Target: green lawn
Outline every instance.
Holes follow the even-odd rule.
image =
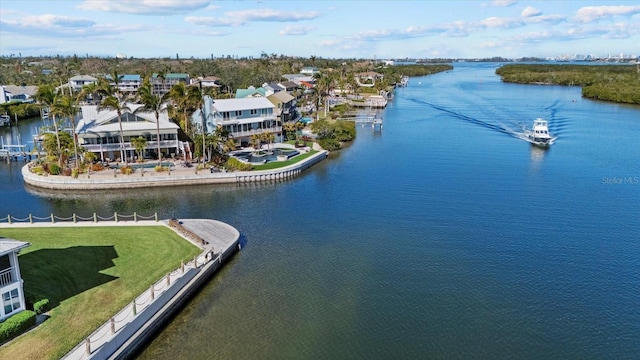
[[[317,150],[310,150],[310,151],[300,155],[294,157],[286,161],[278,161],[268,162],[264,164],[256,165],[252,166],[251,170],[269,170],[284,167],[301,161],[305,159],[318,152]]]
[[[8,229],[0,229],[0,236],[28,242],[32,245],[20,252],[19,260],[25,291],[39,297],[48,298],[53,308],[49,313],[51,317],[41,325],[27,334],[0,348],[0,359],[59,359],[103,323],[168,272],[178,267],[181,261],[191,259],[201,251],[168,228],[160,226],[121,227],[87,227]]]

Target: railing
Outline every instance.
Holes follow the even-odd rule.
[[[132,215],[125,215],[114,212],[112,216],[104,217],[100,216],[95,213],[89,217],[83,217],[73,213],[72,216],[66,217],[60,217],[53,214],[45,217],[38,217],[30,214],[25,218],[19,218],[8,215],[4,218],[0,218],[0,223],[7,222],[8,224],[17,223],[24,223],[49,222],[53,223],[63,221],[73,221],[74,223],[81,222],[92,222],[96,223],[100,221],[113,221],[117,222],[122,221],[132,221],[137,222],[140,220],[153,220],[159,222],[157,212],[149,216],[138,215],[135,211]]]
[[[120,143],[111,143],[109,144],[81,144],[87,151],[95,152],[112,151],[119,151],[122,149]],[[179,144],[178,140],[160,140],[160,148],[178,148]],[[156,149],[158,145],[158,141],[148,141],[145,149]],[[135,150],[135,146],[132,146],[131,142],[124,142],[124,150]]]
[[[15,282],[16,281],[15,276],[14,267],[10,267],[0,271],[0,287],[3,287]]]
[[[257,129],[245,131],[234,131],[230,132],[230,135],[235,138],[242,137],[250,136],[255,134],[270,133],[275,133],[282,132],[282,127],[280,126],[276,126],[278,127],[274,127],[263,129]]]

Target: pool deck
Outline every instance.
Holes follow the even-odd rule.
[[[117,169],[81,174],[76,178],[68,176],[56,176],[38,175],[29,171],[29,164],[23,166],[22,171],[23,179],[26,184],[39,188],[55,190],[102,190],[172,186],[206,184],[235,183],[268,181],[295,177],[308,168],[323,160],[328,156],[328,152],[314,145],[314,149],[318,152],[296,163],[276,169],[255,171],[217,172],[211,173],[209,169],[197,170],[195,166],[189,167],[180,165],[172,167],[170,171],[157,172],[152,169],[137,169],[133,174],[127,175],[121,174]]]

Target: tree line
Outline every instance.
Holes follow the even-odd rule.
[[[582,96],[588,98],[619,103],[640,104],[640,65],[585,65],[563,64],[507,64],[497,69],[495,73],[501,76],[502,81],[523,84],[552,84],[568,86],[582,86]]]

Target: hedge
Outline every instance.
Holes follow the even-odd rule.
[[[36,313],[33,311],[25,310],[6,319],[4,322],[0,323],[0,343],[3,343],[19,335],[27,330],[33,326],[36,322]]]

